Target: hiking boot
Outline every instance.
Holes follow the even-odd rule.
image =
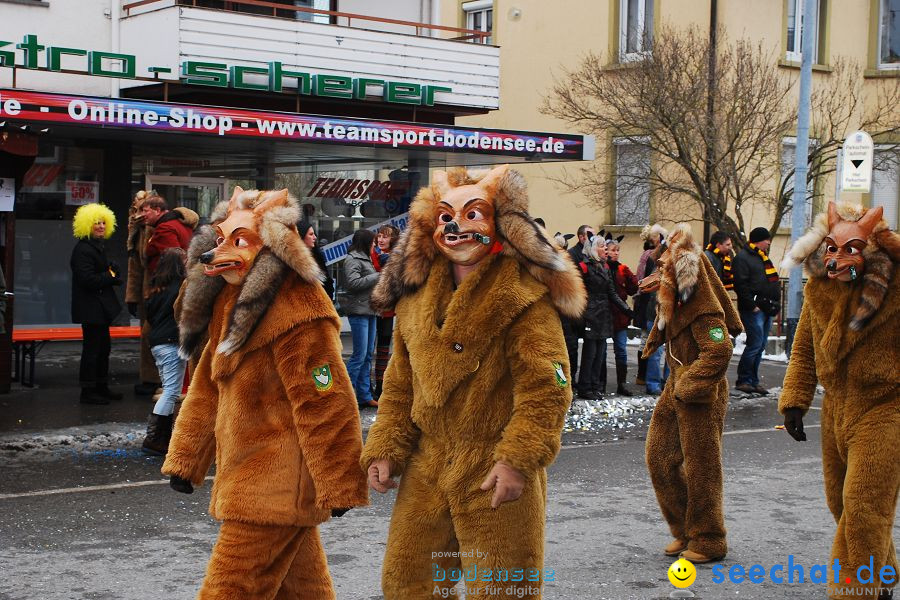
[[[675,539],[662,550],[666,556],[677,556],[687,549],[687,542],[681,539]]]
[[[124,394],[110,390],[107,384],[98,384],[93,392],[100,396],[106,398],[110,400],[122,400]]]
[[[168,447],[172,432],[173,420],[173,415],[158,415],[152,413],[148,420],[148,425],[145,437],[142,444],[142,450],[146,453],[156,455],[163,456],[167,453]]]
[[[726,555],[716,556],[708,556],[701,553],[690,550],[686,550],[680,553],[680,558],[687,560],[694,564],[700,564],[721,561]]]
[[[110,399],[106,397],[99,395],[94,388],[81,388],[80,403],[98,405],[106,405],[110,404]]]
[[[753,386],[755,393],[763,395],[767,395],[769,394],[769,390],[759,385],[754,385],[756,386]]]
[[[756,387],[748,383],[744,383],[735,385],[735,389],[744,393],[750,394],[754,394],[758,393]]]

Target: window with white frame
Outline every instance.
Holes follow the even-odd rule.
[[[898,213],[900,213],[900,152],[894,150],[880,151],[876,150],[875,168],[872,175],[871,200],[871,207],[883,206],[883,217],[891,229],[896,230],[898,226]],[[892,156],[885,156],[885,152],[892,152]]]
[[[787,39],[786,60],[797,62],[802,61],[802,38],[807,28],[806,21],[803,15],[805,0],[787,0]],[[814,64],[824,64],[824,42],[826,0],[816,0],[816,22],[812,23],[811,31],[813,38],[813,55],[812,60]]]
[[[613,219],[613,223],[617,225],[644,225],[650,222],[650,186],[649,182],[650,168],[650,150],[637,139],[621,138],[614,140],[615,164],[615,203]]]
[[[619,58],[622,62],[639,59],[644,54],[651,51],[652,45],[654,0],[619,0]]]
[[[484,32],[492,33],[493,23],[493,0],[474,0],[462,3],[462,9],[465,15],[466,27],[468,29]],[[492,36],[481,37],[473,38],[472,42],[488,44],[493,43]]]
[[[900,0],[879,0],[880,7],[879,22],[879,68],[900,68]]]
[[[792,221],[792,209],[795,174],[794,170],[796,165],[796,138],[785,138],[782,143],[781,164],[781,182],[787,180],[783,187],[789,194],[790,198],[787,203],[785,209],[781,222],[780,227],[785,228],[790,228]],[[805,213],[805,225],[810,226],[812,217],[812,196],[814,189],[812,181],[808,181],[807,186],[806,202],[804,203]],[[816,145],[815,140],[810,140],[810,150]]]

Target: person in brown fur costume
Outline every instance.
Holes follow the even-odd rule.
[[[373,489],[383,493],[396,484],[391,477],[403,474],[389,530],[381,585],[386,600],[418,599],[449,592],[462,569],[479,574],[467,587],[477,589],[477,598],[541,598],[547,471],[559,449],[562,426],[571,400],[570,369],[558,311],[573,318],[581,314],[586,300],[582,280],[568,256],[527,214],[527,194],[522,176],[502,165],[481,176],[458,169],[434,172],[432,185],[420,191],[411,207],[409,228],[404,232],[374,292],[372,302],[377,311],[396,310],[395,348],[386,373],[377,419],[369,434],[361,461]],[[505,581],[516,568],[532,573],[532,580]]]
[[[142,394],[152,394],[160,383],[158,371],[148,343],[149,327],[146,323],[146,313],[145,300],[150,290],[150,282],[151,274],[147,268],[146,251],[147,242],[152,235],[153,227],[145,223],[141,212],[144,199],[152,193],[141,189],[134,197],[129,213],[126,245],[128,260],[125,299],[126,305],[131,316],[139,319],[141,326],[139,370],[140,382],[134,387]]]
[[[821,412],[823,465],[827,503],[837,523],[829,564],[838,559],[841,569],[837,584],[833,572],[829,579],[829,597],[842,598],[874,597],[889,598],[895,581],[882,583],[878,574],[887,565],[897,577],[898,567],[892,533],[900,482],[900,350],[900,280],[894,272],[900,257],[900,237],[882,218],[882,209],[830,203],[827,213],[818,216],[812,229],[795,243],[781,267],[790,268],[803,263],[809,276],[804,292],[804,301],[779,404],[787,432],[797,441],[806,441],[802,418],[809,409],[818,382],[826,389]],[[859,567],[874,568],[872,582],[862,584],[857,578]],[[854,590],[847,597],[838,590]]]
[[[212,217],[213,227],[204,227],[192,242],[188,277],[180,315],[180,354],[187,359],[208,331],[205,347],[178,418],[162,472],[171,476],[171,487],[186,494],[202,483],[214,458],[217,467],[210,504],[210,514],[223,521],[198,598],[228,598],[330,600],[335,596],[316,525],[368,501],[365,477],[358,465],[362,442],[356,402],[341,356],[338,316],[322,285],[319,267],[297,232],[298,206],[285,190],[277,192],[244,191],[237,186],[229,203],[220,203]]]
[[[642,292],[657,291],[657,315],[643,354],[647,358],[662,344],[666,344],[668,361],[671,372],[653,413],[646,441],[646,459],[657,499],[674,539],[663,551],[668,556],[680,556],[697,564],[723,559],[727,552],[723,507],[723,484],[721,440],[728,399],[726,372],[733,350],[730,337],[742,332],[741,321],[712,265],[695,242],[689,225],[679,224],[655,255],[657,270],[639,283]]]

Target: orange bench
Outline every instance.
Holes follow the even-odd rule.
[[[15,371],[12,377],[13,381],[21,381],[22,385],[28,387],[34,387],[35,364],[36,356],[46,343],[52,341],[82,341],[82,327],[51,327],[49,328],[13,328],[12,339],[15,358]],[[135,339],[140,337],[140,326],[111,326],[109,335],[114,339]],[[25,358],[29,361],[28,377],[26,380]]]

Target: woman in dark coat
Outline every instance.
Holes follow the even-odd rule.
[[[584,280],[588,296],[588,302],[583,319],[585,326],[584,340],[578,382],[578,396],[587,399],[599,399],[605,391],[606,383],[602,376],[604,364],[606,360],[607,340],[613,333],[612,310],[611,305],[615,305],[629,317],[633,316],[631,310],[618,295],[615,285],[606,263],[607,254],[603,237],[596,234],[588,243],[590,249],[586,253],[588,260],[579,264]]]
[[[298,224],[298,231],[303,241],[310,250],[316,262],[322,271],[325,277],[323,285],[328,296],[334,302],[334,280],[329,274],[326,262],[326,258],[317,243],[317,235],[311,223],[302,219]]]
[[[73,232],[78,241],[73,250],[70,262],[72,273],[72,321],[82,325],[83,341],[80,368],[81,402],[89,404],[108,404],[111,399],[121,399],[122,395],[111,391],[108,386],[110,343],[109,326],[123,308],[113,287],[124,284],[119,268],[108,260],[103,242],[113,234],[115,227],[115,216],[109,208],[100,204],[88,204],[79,208],[73,220]]]

